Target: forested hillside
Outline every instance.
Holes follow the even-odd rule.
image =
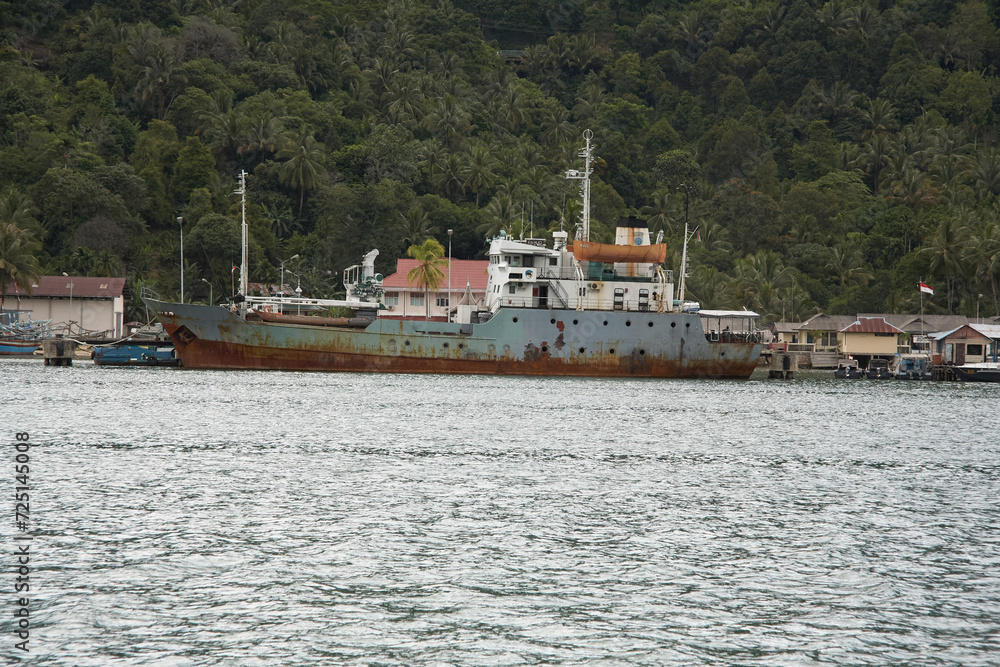
[[[184,0],[160,1],[10,0],[0,4],[0,278],[22,273],[127,276],[134,291],[142,281],[167,296],[179,294],[179,223],[183,217],[187,297],[229,294],[239,246],[237,175],[248,171],[252,280],[275,280],[283,259],[309,295],[328,296],[338,290],[338,272],[372,248],[380,248],[379,269],[389,273],[408,246],[434,236],[446,246],[451,228],[455,258],[482,257],[487,236],[532,226],[536,235],[577,225],[580,208],[577,186],[563,172],[578,167],[583,130],[592,129],[596,148],[592,239],[610,241],[617,216],[638,214],[667,235],[671,267],[678,270],[687,196],[692,231],[689,295],[712,307],[749,307],[773,319],[799,319],[822,312],[916,311],[920,278],[937,288],[925,310],[996,315],[1000,274],[1000,151],[997,146],[1000,46],[997,3],[932,0],[796,2],[581,0],[392,0]]]

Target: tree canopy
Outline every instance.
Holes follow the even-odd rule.
[[[770,319],[800,319],[814,313],[913,309],[919,301],[915,280],[942,285],[924,306],[933,312],[1000,313],[1000,149],[996,146],[1000,101],[998,13],[983,0],[950,3],[716,1],[567,3],[482,0],[300,0],[143,3],[139,2],[0,2],[0,183],[0,224],[20,272],[118,274],[176,295],[180,290],[178,215],[189,225],[190,291],[230,293],[236,177],[247,170],[254,280],[276,280],[280,258],[299,253],[309,293],[326,297],[336,291],[336,272],[377,246],[381,272],[390,272],[409,246],[453,236],[456,258],[483,257],[487,235],[531,224],[539,236],[578,221],[578,189],[562,174],[580,166],[581,133],[590,128],[596,148],[592,235],[611,242],[617,215],[642,215],[668,238],[670,268],[678,269],[685,214],[701,238],[691,245],[688,293],[713,307],[753,307]]]

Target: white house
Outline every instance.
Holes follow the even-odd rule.
[[[422,319],[429,315],[431,320],[447,321],[449,305],[452,312],[469,285],[474,298],[478,301],[484,298],[486,293],[488,260],[451,260],[451,266],[443,269],[444,277],[436,290],[430,292],[430,303],[425,302],[425,289],[408,283],[407,274],[419,264],[416,259],[398,259],[396,272],[383,278],[382,286],[385,291],[383,302],[389,310],[380,312],[380,317]],[[449,303],[449,272],[451,272],[451,298]]]

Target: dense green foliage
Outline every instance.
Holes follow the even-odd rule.
[[[1000,283],[1000,152],[996,145],[1000,107],[998,9],[993,2],[784,2],[512,0],[172,0],[163,3],[134,0],[0,1],[4,45],[0,60],[0,224],[14,224],[42,242],[37,254],[43,271],[117,275],[153,283],[162,293],[179,293],[179,215],[185,220],[186,294],[229,293],[239,240],[236,177],[242,168],[249,173],[252,279],[274,281],[283,258],[308,295],[336,292],[337,272],[377,246],[383,273],[411,246],[452,235],[455,257],[482,257],[487,235],[531,226],[536,235],[577,224],[578,191],[563,171],[577,167],[583,129],[593,129],[598,158],[593,186],[593,239],[610,241],[618,215],[644,215],[671,243],[670,265],[677,270],[686,212],[696,233],[687,292],[712,307],[750,307],[774,319],[798,319],[815,312],[914,311],[920,278],[939,289],[924,307],[942,312],[997,314]]]

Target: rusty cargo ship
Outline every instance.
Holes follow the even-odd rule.
[[[585,170],[567,172],[567,177],[581,179],[584,199],[583,222],[572,244],[566,231],[553,232],[551,243],[541,239],[512,239],[502,232],[490,242],[486,296],[475,300],[469,288],[445,321],[382,318],[382,276],[374,271],[375,250],[367,254],[362,263],[343,272],[347,298],[339,301],[240,296],[228,307],[172,303],[152,298],[145,299],[172,339],[181,364],[187,368],[617,377],[676,378],[749,378],[755,367],[761,350],[758,314],[747,311],[701,311],[684,300],[683,275],[676,300],[673,273],[662,268],[667,246],[651,242],[645,222],[630,218],[620,219],[614,245],[589,242],[589,180],[591,160],[588,135]],[[353,308],[357,317],[339,318],[284,314],[290,309],[310,311],[335,306]],[[247,295],[246,222],[241,273],[241,295]],[[245,194],[245,174],[238,193]]]

